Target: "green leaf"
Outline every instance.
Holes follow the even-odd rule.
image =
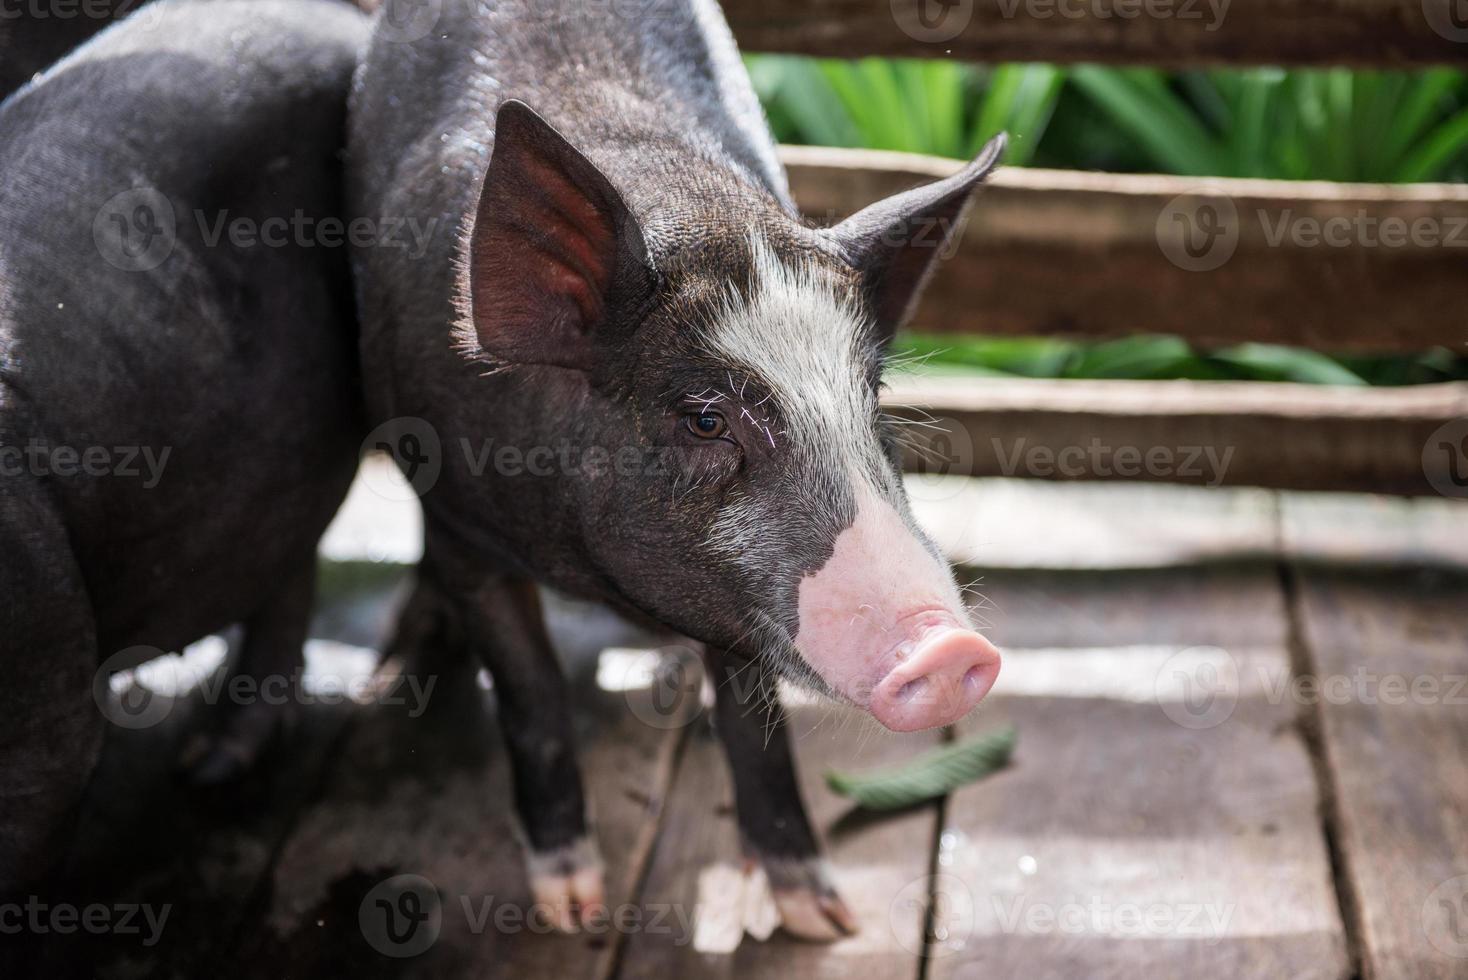
[[[1393,106],[1384,129],[1374,133],[1381,148],[1381,158],[1388,166],[1400,160],[1414,144],[1418,143],[1430,126],[1433,116],[1441,113],[1453,90],[1462,87],[1463,74],[1453,69],[1436,69],[1424,72],[1415,78],[1406,92]]]
[[[1017,739],[1016,730],[1011,726],[933,749],[903,764],[862,773],[826,772],[825,780],[832,791],[852,799],[866,809],[880,811],[901,809],[942,796],[1002,768],[1009,761]]]
[[[1250,343],[1216,352],[1213,358],[1251,372],[1257,379],[1308,383],[1359,386],[1365,384],[1361,377],[1325,355],[1307,350],[1264,344]]]
[[[1440,178],[1448,165],[1463,154],[1468,146],[1468,110],[1464,110],[1437,127],[1401,164],[1397,179],[1404,181],[1425,181]]]
[[[1050,122],[1066,77],[1064,70],[1048,65],[1016,65],[1002,65],[991,74],[989,87],[980,101],[979,112],[964,155],[973,157],[988,140],[1001,131],[1009,131],[1011,139],[1005,162],[1011,165],[1024,165],[1032,159],[1040,138]]]
[[[1196,355],[1185,341],[1175,337],[1137,336],[1096,344],[1078,353],[1069,366],[1065,376],[1087,378],[1142,379],[1187,376],[1196,366]]]
[[[792,131],[779,134],[784,139],[816,145],[847,147],[864,146],[863,136],[813,59],[785,56],[764,55],[750,57],[756,88],[769,109],[772,120],[785,119]]]
[[[1117,126],[1129,132],[1167,171],[1192,175],[1225,174],[1229,169],[1226,155],[1184,102],[1163,85],[1161,73],[1150,69],[1104,69],[1091,66],[1081,66],[1071,70],[1074,81],[1100,109],[1110,115]]]

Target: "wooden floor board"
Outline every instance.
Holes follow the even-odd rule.
[[[1339,978],[1350,972],[1311,766],[1291,705],[1275,697],[1289,676],[1285,611],[1274,575],[1266,566],[1106,576],[994,577],[990,592],[1001,611],[995,631],[1009,652],[995,695],[962,725],[965,733],[1007,723],[1019,729],[1019,744],[1012,767],[949,797],[939,858],[938,938],[928,976],[938,980],[973,977],[1272,976]]]
[[[577,733],[620,927],[600,935],[548,936],[502,911],[528,905],[505,758],[488,690],[445,675],[424,718],[392,705],[317,705],[283,755],[237,790],[201,796],[181,789],[170,772],[178,745],[208,709],[193,694],[156,728],[111,733],[78,838],[76,897],[171,906],[161,943],[114,935],[65,944],[100,977],[267,976],[621,978],[789,976],[899,978],[1179,976],[1468,977],[1468,681],[1468,584],[1461,512],[1442,502],[1231,491],[1210,498],[1187,488],[1050,487],[991,480],[955,495],[939,480],[917,486],[917,509],[949,534],[938,536],[968,563],[977,610],[1007,657],[997,688],[960,734],[1015,724],[1020,742],[1012,766],[937,803],[885,818],[861,817],[824,787],[822,771],[902,762],[940,736],[893,736],[839,708],[796,699],[793,724],[804,790],[862,934],[831,946],[747,939],[734,954],[702,954],[694,941],[702,918],[728,902],[707,870],[741,860],[726,762],[706,719],[671,725],[642,674],[657,658],[602,648],[650,643],[599,612],[549,596],[553,632],[579,689]],[[369,669],[404,583],[389,543],[329,564],[314,635],[353,645],[312,648],[317,673]],[[419,956],[384,955],[364,914],[382,882],[408,873],[431,881],[439,915],[436,941]],[[1291,671],[1301,667],[1345,685],[1343,698],[1308,701]],[[1402,675],[1407,703],[1361,696],[1361,673],[1380,696],[1386,675]],[[1412,699],[1413,680],[1436,693]]]
[[[925,885],[937,821],[937,806],[926,806],[873,822],[862,821],[847,801],[829,792],[821,777],[828,768],[863,768],[901,761],[937,742],[934,732],[900,737],[876,731],[875,723],[842,709],[812,704],[792,710],[792,722],[803,789],[813,820],[826,839],[838,889],[860,923],[859,934],[828,946],[798,942],[778,933],[764,943],[747,938],[733,954],[701,953],[692,943],[671,941],[665,936],[641,934],[631,936],[619,976],[625,980],[662,980],[670,977],[745,978],[918,978],[922,945]],[[733,811],[732,789],[721,747],[705,724],[689,738],[641,902],[647,905],[691,909],[693,917],[710,914],[720,896],[699,890],[700,877],[717,864],[738,865],[741,853]]]
[[[599,977],[615,956],[619,936],[609,929],[576,936],[549,935],[548,921],[532,907],[513,808],[508,759],[494,719],[492,695],[468,678],[439,677],[443,692],[429,713],[416,718],[403,708],[378,704],[357,721],[341,760],[321,796],[296,827],[275,865],[267,903],[236,953],[248,976],[317,974],[410,977]],[[607,866],[608,898],[614,910],[634,900],[681,731],[645,724],[626,702],[647,692],[602,692],[587,676],[579,686],[578,738],[582,770],[597,820],[597,836]],[[384,931],[391,925],[374,911],[377,900],[398,901],[389,882],[407,874],[425,880],[434,896],[425,906],[434,916],[434,938],[421,950],[396,942]]]
[[[1316,710],[1334,798],[1332,803],[1351,918],[1355,920],[1366,977],[1468,977],[1468,615],[1468,575],[1423,570],[1390,576],[1304,568],[1296,571],[1302,636],[1319,687],[1302,688],[1299,696]]]

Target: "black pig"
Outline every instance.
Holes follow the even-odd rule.
[[[237,621],[245,624],[239,671],[289,676],[301,655],[313,593],[316,543],[351,483],[362,429],[350,273],[345,245],[312,238],[317,222],[342,216],[340,159],[350,78],[369,30],[362,13],[330,0],[160,0],[147,14],[107,30],[0,106],[0,663],[0,896],[37,882],[60,855],[71,810],[97,756],[105,721],[92,692],[99,667],[124,668],[155,650],[171,651]],[[257,752],[280,718],[264,701],[223,709],[188,761],[197,779],[225,778]]]
[[[350,208],[374,220],[401,214],[461,225],[460,240],[438,240],[423,258],[378,250],[356,253],[370,422],[431,425],[443,447],[441,476],[423,495],[428,533],[420,588],[438,596],[497,680],[536,900],[552,905],[564,929],[604,900],[599,860],[588,832],[565,689],[529,584],[543,582],[675,630],[706,645],[717,687],[716,718],[733,767],[739,824],[750,855],[765,863],[788,931],[827,939],[856,926],[832,887],[798,793],[785,733],[766,741],[766,715],[742,703],[734,671],[758,658],[759,696],[773,700],[775,672],[862,707],[895,731],[950,724],[977,703],[996,680],[1000,654],[973,629],[948,567],[913,522],[877,398],[884,351],[1003,144],[997,139],[956,176],[879,203],[829,230],[800,220],[766,125],[722,15],[712,0],[673,0],[631,5],[580,0],[455,0],[445,4],[388,4],[354,89],[348,170]],[[560,446],[554,466],[487,474],[463,448],[490,444],[529,453]]]

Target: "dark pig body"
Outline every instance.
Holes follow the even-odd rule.
[[[67,820],[97,754],[105,723],[92,689],[100,665],[123,669],[157,651],[172,651],[235,622],[246,624],[239,671],[290,675],[301,654],[312,597],[316,544],[350,484],[362,431],[349,272],[344,248],[289,234],[274,247],[229,230],[266,228],[266,222],[341,217],[340,157],[348,82],[367,31],[365,16],[330,0],[215,0],[203,4],[165,0],[151,8],[146,25],[129,20],[102,34],[0,108],[0,605],[0,894],[37,880],[63,851]],[[218,732],[195,745],[190,763],[201,780],[222,778],[249,759],[279,719],[260,709],[221,706]]]
[[[459,239],[437,239],[422,258],[378,249],[357,252],[364,380],[372,423],[433,431],[442,471],[422,492],[428,536],[415,610],[448,618],[495,675],[535,891],[566,929],[604,897],[573,752],[565,687],[538,616],[534,581],[597,600],[696,640],[706,649],[718,699],[716,719],[733,767],[740,827],[749,855],[768,871],[787,930],[826,939],[855,927],[829,880],[799,797],[773,679],[781,675],[862,707],[898,731],[947,724],[976,704],[998,675],[998,652],[973,630],[948,568],[912,521],[877,392],[885,343],[900,324],[1002,142],[952,178],[881,203],[829,230],[799,220],[764,119],[728,30],[713,0],[670,0],[625,13],[620,3],[465,1],[380,19],[354,93],[348,174],[353,212],[379,221],[401,216],[464,230]],[[503,447],[549,464],[508,469],[482,463]]]

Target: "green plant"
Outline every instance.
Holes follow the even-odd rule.
[[[1468,174],[1468,85],[1462,72],[1445,68],[1420,72],[1257,69],[1171,73],[1142,68],[1121,69],[1081,66],[1070,71],[1071,84],[1118,129],[1127,134],[1151,169],[1178,174],[1350,181],[1399,182],[1450,179]]]
[[[1262,344],[1245,344],[1210,352],[1198,351],[1177,337],[1143,335],[1096,343],[1085,343],[1049,338],[1000,338],[906,334],[896,340],[893,353],[898,361],[917,360],[936,369],[946,368],[993,376],[1151,380],[1171,379],[1280,381],[1344,385],[1398,385],[1468,379],[1468,361],[1444,349],[1413,358],[1378,356],[1332,357],[1313,351]]]
[[[1263,69],[1170,73],[1154,70],[1016,64],[985,68],[933,60],[838,60],[754,54],[746,60],[777,137],[783,142],[896,150],[966,158],[1000,129],[1012,134],[1007,164],[1164,171],[1182,174],[1397,182],[1468,177],[1468,75],[1447,68],[1417,73]],[[1339,384],[1405,384],[1468,378],[1468,361],[1443,349],[1420,357],[1333,358],[1315,352],[1254,344],[1201,353],[1177,338],[1142,336],[1093,345],[1040,338],[899,337],[897,352],[977,373],[1034,377],[1271,380]]]
[[[785,142],[895,150],[960,158],[973,157],[986,140],[1002,130],[1011,133],[1008,163],[1021,165],[1030,159],[1056,105],[1064,78],[1064,70],[1048,65],[1002,65],[989,70],[940,60],[892,59],[836,60],[777,55],[751,55],[747,59],[751,75],[778,138]]]

